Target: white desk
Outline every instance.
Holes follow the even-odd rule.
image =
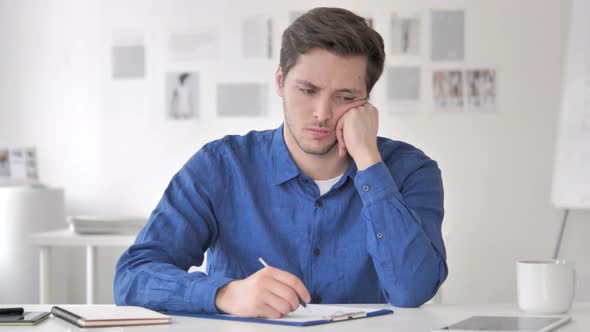
[[[114,247],[121,246],[126,247],[131,245],[135,239],[135,235],[82,235],[75,233],[68,229],[63,230],[32,234],[30,238],[32,244],[39,246],[40,250],[40,304],[46,304],[51,302],[50,296],[51,280],[51,247],[64,246],[86,246],[86,304],[94,304],[96,258],[97,247]]]
[[[524,315],[515,304],[456,305],[431,304],[415,309],[392,308],[396,312],[392,315],[387,315],[352,321],[305,327],[293,327],[253,323],[236,322],[220,320],[174,316],[171,324],[151,326],[102,328],[82,329],[52,316],[46,321],[36,326],[29,327],[25,326],[5,327],[0,327],[1,332],[86,332],[91,330],[97,332],[124,332],[128,331],[167,332],[188,332],[205,331],[209,332],[224,331],[240,332],[291,331],[326,331],[353,332],[363,331],[378,332],[428,332],[435,328],[439,328],[466,318],[472,315]],[[590,303],[578,303],[569,313],[572,317],[572,321],[557,330],[559,332],[585,332],[590,331]],[[50,311],[50,305],[24,305],[25,311]],[[358,305],[354,307],[391,308],[390,306],[382,305]],[[1,305],[7,307],[16,305]]]

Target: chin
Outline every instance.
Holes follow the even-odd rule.
[[[333,148],[338,144],[335,141],[328,144],[324,144],[320,146],[310,144],[301,148],[306,153],[316,155],[325,155],[334,149]]]

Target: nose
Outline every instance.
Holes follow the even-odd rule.
[[[315,106],[315,110],[313,114],[316,119],[319,123],[324,123],[328,121],[332,118],[332,101],[328,98],[319,98],[317,103]]]

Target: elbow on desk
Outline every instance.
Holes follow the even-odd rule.
[[[403,291],[399,291],[392,295],[385,291],[385,295],[388,301],[392,306],[406,308],[414,308],[419,307],[433,298],[437,291],[439,287],[432,292],[427,292],[423,289],[410,289]]]
[[[125,253],[118,261],[116,266],[113,285],[113,289],[114,301],[116,305],[138,305],[133,299],[133,289],[131,288],[133,276],[131,276],[129,271],[125,262]]]
[[[390,292],[386,289],[383,290],[387,301],[392,305],[397,307],[412,308],[418,307],[429,301],[434,297],[445,280],[448,272],[447,272],[446,265],[441,275],[437,278],[433,278],[433,280],[421,280],[417,278],[410,281],[404,285],[398,283]]]

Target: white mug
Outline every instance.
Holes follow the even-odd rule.
[[[527,312],[539,314],[554,314],[567,312],[571,307],[575,293],[576,280],[574,263],[570,261],[550,260],[526,260],[517,262],[517,280],[518,302],[520,309]]]

